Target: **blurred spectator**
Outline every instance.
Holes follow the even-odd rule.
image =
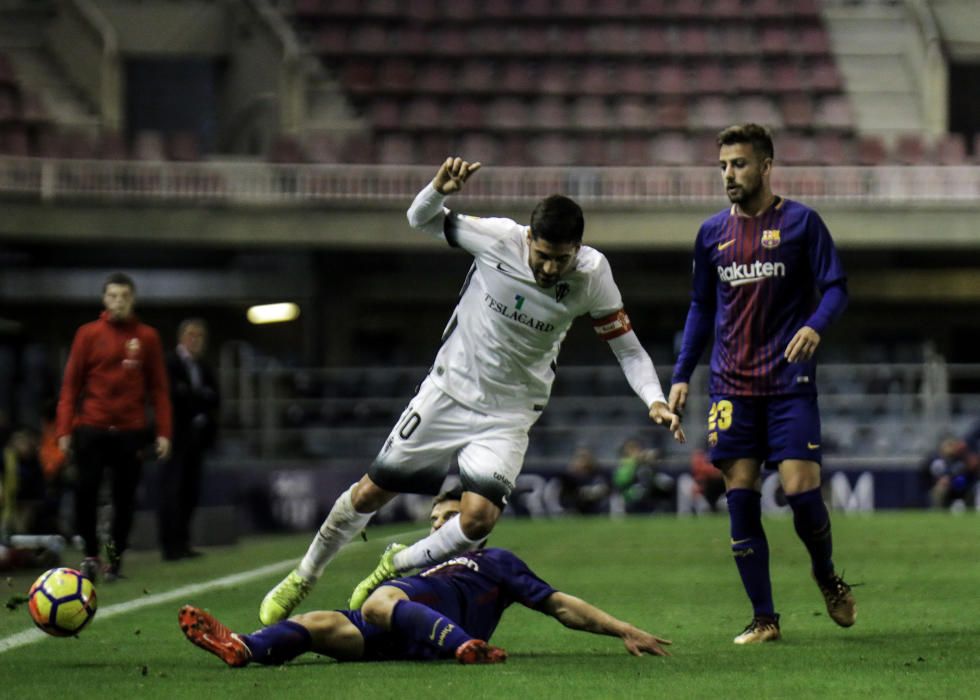
[[[712,512],[717,512],[719,498],[725,494],[726,489],[723,474],[709,461],[707,453],[704,449],[694,449],[691,455],[691,472],[697,486],[698,493],[704,497]]]
[[[609,506],[610,484],[607,476],[601,468],[592,450],[587,447],[579,447],[575,452],[566,472],[562,477],[561,504],[564,509],[582,514],[595,514],[607,512]]]
[[[12,534],[36,532],[45,497],[45,483],[38,456],[38,440],[35,432],[25,429],[13,431],[3,452],[3,471],[0,485],[2,512],[0,512],[0,530],[3,534],[3,539]]]
[[[933,508],[948,508],[959,502],[970,504],[975,500],[980,464],[980,456],[968,449],[966,441],[950,436],[942,438],[935,453],[926,459],[924,472],[928,481],[930,502]]]
[[[620,459],[613,476],[613,486],[623,496],[626,513],[650,512],[662,509],[670,509],[673,505],[675,486],[675,480],[668,474],[657,471],[656,466],[659,456],[658,451],[645,447],[639,440],[629,439],[622,445]]]
[[[111,541],[107,543],[108,562],[105,580],[113,580],[118,577],[133,521],[136,492],[142,469],[142,450],[147,440],[146,401],[152,401],[156,425],[156,455],[165,460],[170,453],[171,405],[161,342],[157,330],[140,322],[133,312],[136,286],[130,277],[114,272],[104,283],[102,300],[105,310],[98,320],[81,326],[76,333],[65,369],[57,413],[58,446],[65,452],[72,450],[77,472],[75,507],[77,531],[84,541],[85,558],[81,565],[81,572],[93,580],[101,567],[96,526],[98,499],[104,471],[111,473],[113,515]]]
[[[218,388],[214,372],[204,358],[207,341],[207,324],[200,318],[185,319],[178,328],[178,342],[175,352],[167,358],[173,416],[173,446],[171,460],[161,466],[159,514],[159,529],[161,552],[164,559],[173,560],[198,556],[199,552],[191,549],[190,534],[191,521],[199,500],[204,452],[213,445],[216,436],[219,401]]]

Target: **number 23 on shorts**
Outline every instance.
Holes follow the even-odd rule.
[[[731,426],[732,422],[733,405],[731,401],[727,400],[722,400],[712,404],[709,410],[708,419],[708,431],[718,430],[725,431]]]
[[[733,403],[728,400],[721,400],[711,404],[708,415],[708,441],[710,446],[717,444],[717,431],[724,431],[730,428],[732,423]]]

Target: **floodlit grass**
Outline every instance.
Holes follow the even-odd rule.
[[[95,620],[77,639],[45,639],[0,653],[0,696],[21,699],[72,696],[135,698],[431,698],[789,698],[974,698],[980,685],[980,526],[977,516],[911,512],[834,518],[835,560],[855,589],[860,614],[853,629],[840,629],[828,619],[816,586],[809,578],[807,557],[788,518],[767,518],[774,591],[785,637],[780,643],[745,648],[730,643],[752,615],[729,554],[726,518],[678,519],[671,517],[502,521],[492,544],[513,549],[553,586],[584,598],[629,621],[674,640],[672,659],[629,657],[618,640],[567,630],[554,620],[515,605],[508,611],[492,641],[508,650],[511,659],[503,666],[461,667],[454,663],[338,663],[309,654],[282,668],[255,666],[233,671],[184,640],[176,622],[176,611],[184,601],[208,608],[235,630],[250,631],[258,626],[257,607],[265,591],[281,577],[277,573],[250,582]],[[155,553],[133,553],[126,561],[127,581],[98,585],[100,609],[302,555],[307,536],[249,538],[236,547],[210,549],[202,559],[163,564]],[[373,566],[386,538],[400,530],[390,527],[373,529],[370,543],[355,543],[336,560],[304,610],[342,606],[353,584]],[[0,642],[32,626],[25,607],[0,611]],[[24,591],[39,571],[0,580],[5,597]]]

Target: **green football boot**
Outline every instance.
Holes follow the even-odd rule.
[[[399,573],[394,567],[392,561],[395,554],[407,548],[404,544],[389,544],[382,555],[379,563],[372,573],[355,587],[350,598],[349,606],[350,610],[359,610],[373,591],[384,582],[397,577]]]
[[[305,580],[294,569],[283,580],[267,593],[260,606],[259,617],[263,625],[267,626],[287,619],[291,613],[305,598],[314,586],[314,582]]]

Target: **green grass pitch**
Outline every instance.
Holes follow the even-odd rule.
[[[622,519],[504,520],[492,538],[494,545],[513,549],[551,584],[674,641],[672,659],[630,657],[617,639],[567,630],[552,619],[514,605],[507,613],[492,640],[511,654],[503,666],[462,667],[454,663],[339,663],[309,654],[282,668],[255,666],[234,670],[183,640],[175,616],[183,601],[206,607],[235,630],[250,631],[257,627],[257,603],[281,574],[271,574],[246,583],[95,620],[77,639],[48,638],[4,651],[4,640],[32,627],[25,606],[0,612],[0,696],[7,698],[105,697],[110,698],[431,698],[809,698],[975,698],[980,684],[980,521],[975,514],[907,513],[834,517],[835,561],[855,588],[859,612],[856,626],[842,630],[829,621],[789,517],[767,517],[775,600],[782,617],[783,641],[754,647],[737,647],[730,641],[750,619],[750,611],[729,553],[726,518],[639,517]],[[101,609],[301,555],[309,540],[304,536],[250,538],[235,547],[210,549],[202,559],[163,564],[156,553],[134,553],[127,559],[128,580],[97,586]],[[412,526],[372,528],[370,542],[352,544],[334,563],[304,609],[341,607],[353,584],[374,565],[385,539]],[[26,590],[38,571],[0,580],[6,598]]]

